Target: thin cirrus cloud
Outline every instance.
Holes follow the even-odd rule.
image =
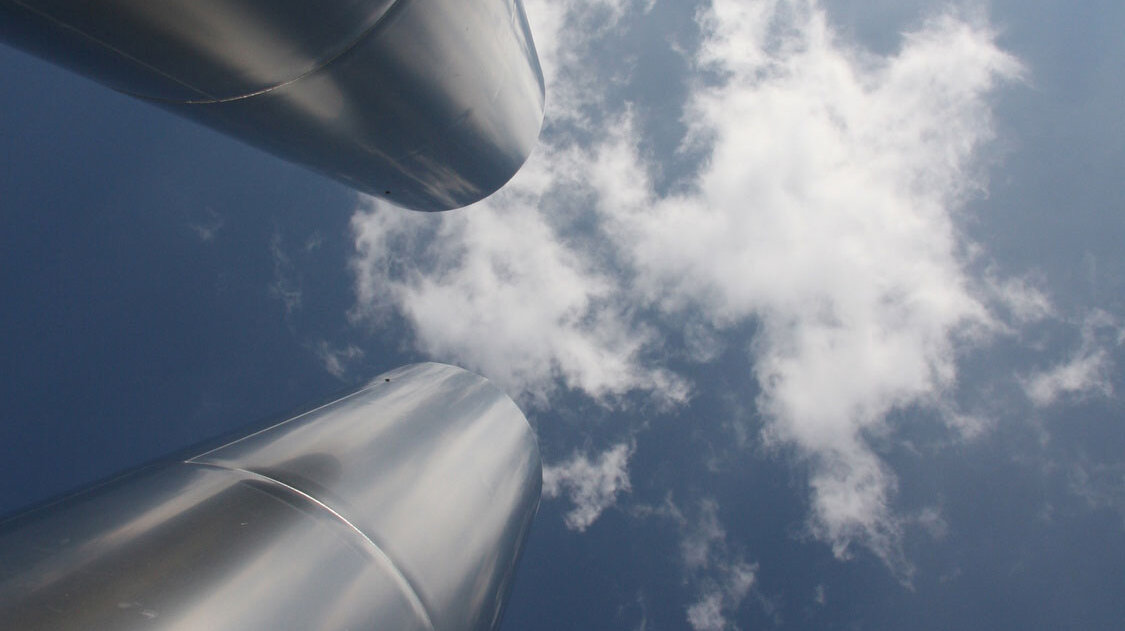
[[[363,358],[365,354],[363,350],[354,345],[349,345],[342,347],[334,347],[325,340],[321,340],[312,348],[322,363],[326,371],[337,378],[342,378],[346,375],[351,364]]]
[[[682,119],[688,131],[675,157],[702,156],[668,193],[653,182],[666,157],[646,155],[636,113],[628,104],[612,103],[583,69],[614,61],[592,57],[599,38],[615,37],[620,18],[651,4],[604,0],[526,3],[548,80],[550,110],[540,146],[514,180],[496,195],[466,211],[435,215],[407,214],[365,199],[353,217],[357,318],[397,312],[409,323],[418,349],[477,369],[525,401],[543,406],[563,391],[578,392],[627,412],[624,395],[644,392],[673,409],[692,396],[691,368],[671,369],[668,356],[704,362],[719,355],[678,348],[670,332],[701,328],[717,335],[754,322],[756,334],[738,347],[749,351],[759,392],[753,403],[764,420],[763,439],[796,454],[810,473],[810,530],[844,559],[854,544],[865,546],[902,574],[910,570],[899,549],[905,522],[892,511],[896,477],[866,441],[887,428],[889,412],[913,406],[956,415],[949,398],[957,379],[957,346],[981,342],[1004,328],[996,303],[1013,312],[1043,301],[1031,288],[976,279],[968,271],[968,244],[955,225],[964,202],[984,189],[982,148],[994,137],[990,99],[999,87],[1022,76],[1020,63],[997,47],[994,33],[982,19],[941,13],[904,37],[899,51],[883,57],[850,44],[834,31],[817,2],[712,0],[699,11],[700,45],[690,52]],[[717,601],[700,601],[699,628],[707,628]],[[597,28],[579,28],[598,14]]]
[[[758,565],[746,561],[743,554],[728,543],[726,530],[719,518],[720,507],[713,498],[700,499],[694,519],[689,519],[669,495],[659,506],[634,505],[633,513],[640,517],[660,517],[673,520],[681,532],[680,549],[685,582],[694,586],[696,593],[694,601],[685,608],[685,616],[690,626],[696,631],[719,631],[730,628],[730,619],[737,612],[748,595],[756,591]],[[756,594],[768,614],[774,606],[760,594]]]
[[[730,628],[728,618],[739,609],[743,601],[755,586],[757,565],[745,561],[741,555],[729,551],[726,539],[726,533],[718,517],[719,506],[714,500],[706,499],[701,502],[698,521],[686,534],[681,542],[681,550],[687,575],[702,585],[697,598],[686,610],[687,620],[695,631],[720,631]]]
[[[1086,315],[1081,325],[1081,342],[1079,348],[1062,363],[1024,377],[1020,382],[1028,398],[1036,407],[1046,407],[1054,404],[1065,397],[1084,397],[1098,395],[1108,397],[1114,394],[1112,381],[1113,363],[1110,350],[1125,343],[1125,329],[1118,326],[1115,318],[1105,311],[1095,309]]]
[[[711,497],[701,499],[686,511],[668,494],[660,504],[654,505],[635,503],[629,507],[630,514],[639,519],[657,518],[672,521],[679,531],[680,562],[683,572],[683,582],[691,586],[695,594],[694,600],[684,608],[685,619],[695,631],[718,631],[731,628],[731,622],[748,596],[754,595],[767,615],[775,615],[776,605],[757,590],[758,563],[748,562],[739,547],[728,542],[727,532],[719,517],[720,505]]]

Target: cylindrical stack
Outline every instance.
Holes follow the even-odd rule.
[[[541,493],[541,464],[533,433],[515,403],[481,377],[444,364],[417,364],[386,373],[352,395],[191,458],[149,466],[0,524],[0,628],[28,630],[150,629],[271,630],[413,629],[442,631],[495,629]]]
[[[544,85],[521,0],[100,0],[0,0],[0,39],[89,76],[116,89],[154,103],[400,205],[421,210],[443,210],[473,203],[500,188],[520,167],[535,145],[543,115]]]

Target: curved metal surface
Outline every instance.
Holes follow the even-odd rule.
[[[0,0],[0,38],[128,93],[204,123],[278,155],[403,206],[421,210],[444,210],[474,203],[500,188],[521,166],[536,143],[543,115],[545,86],[521,0],[334,0],[315,3],[297,0]]]
[[[116,89],[138,96],[161,99],[208,101],[235,98],[272,88],[316,70],[354,44],[376,24],[397,0],[344,0],[311,4],[306,0],[100,0],[91,3],[72,0],[9,0],[13,4],[85,40],[91,48],[92,75]]]
[[[512,401],[479,376],[442,364],[418,364],[391,371],[354,394],[190,459],[148,467],[0,524],[0,629],[353,629],[484,630],[497,628],[519,555],[539,501],[541,468],[537,446],[525,419]]]

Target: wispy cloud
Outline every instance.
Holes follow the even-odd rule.
[[[314,350],[327,372],[338,378],[342,378],[347,372],[349,365],[363,358],[365,354],[363,350],[354,345],[348,345],[341,348],[332,346],[325,339],[315,345]]]
[[[557,464],[543,466],[543,495],[550,499],[565,496],[575,505],[565,516],[566,525],[570,530],[583,531],[595,522],[602,513],[616,503],[618,495],[631,490],[628,472],[628,463],[635,447],[630,443],[619,443],[594,458],[582,453],[576,453],[567,461]]]
[[[660,505],[635,504],[629,508],[632,515],[639,518],[655,517],[672,521],[680,531],[680,562],[684,571],[683,582],[695,589],[695,599],[685,607],[685,617],[695,631],[717,631],[737,628],[732,621],[748,596],[753,595],[768,615],[775,615],[775,604],[757,590],[758,565],[747,561],[745,555],[738,546],[729,542],[727,532],[719,517],[720,507],[717,501],[708,497],[701,499],[694,508],[682,509],[669,494]]]
[[[549,86],[548,113],[552,124],[566,124],[589,128],[596,127],[602,114],[609,105],[605,103],[606,93],[588,64],[590,44],[614,33],[629,9],[637,7],[637,0],[525,0],[525,5],[543,70]]]
[[[301,307],[303,292],[300,281],[290,257],[284,249],[283,238],[279,230],[275,229],[270,238],[269,247],[273,265],[273,279],[268,288],[270,295],[279,300],[284,307],[286,315],[290,315]]]
[[[867,441],[870,435],[886,435],[891,411],[922,407],[960,417],[948,398],[957,380],[957,348],[1002,328],[992,304],[1029,317],[1044,306],[1032,286],[974,279],[968,272],[970,245],[955,221],[966,200],[984,190],[986,166],[979,149],[993,138],[990,97],[1001,83],[1020,77],[1021,65],[995,45],[995,34],[981,19],[942,13],[905,36],[897,53],[882,57],[852,45],[832,29],[818,3],[808,0],[761,2],[712,0],[699,15],[700,48],[687,52],[693,67],[682,115],[689,129],[679,156],[702,156],[669,192],[659,192],[650,174],[663,168],[646,157],[633,108],[606,101],[605,87],[587,80],[586,68],[616,61],[594,56],[598,39],[612,37],[622,12],[646,10],[642,3],[576,1],[527,4],[544,58],[552,104],[541,146],[508,187],[472,209],[433,217],[386,211],[378,202],[365,202],[354,217],[357,314],[394,309],[411,324],[419,349],[475,368],[526,398],[544,403],[563,387],[613,406],[628,392],[646,392],[668,406],[688,399],[690,380],[671,371],[664,358],[677,354],[703,363],[717,356],[718,348],[670,348],[670,331],[692,331],[691,340],[718,340],[716,335],[755,322],[757,333],[750,347],[766,441],[796,455],[810,473],[810,530],[846,559],[855,543],[870,549],[905,579],[911,570],[900,549],[905,522],[893,511],[896,477]],[[590,6],[605,19],[586,29]],[[697,612],[702,621],[713,608],[704,603]]]
[[[1087,458],[1080,458],[1071,469],[1068,476],[1071,490],[1088,503],[1091,508],[1114,510],[1120,515],[1125,526],[1125,463],[1100,463],[1092,462]]]
[[[214,240],[216,236],[225,224],[225,219],[210,207],[206,207],[203,214],[204,216],[198,221],[188,223],[188,227],[203,243],[208,243]]]
[[[1058,365],[1046,371],[1034,374],[1024,382],[1025,391],[1034,404],[1040,407],[1049,406],[1065,395],[1080,395],[1096,393],[1108,396],[1112,394],[1112,386],[1109,379],[1110,358],[1103,348],[1094,349],[1083,349],[1063,364]]]
[[[681,527],[684,533],[681,543],[682,558],[688,579],[698,584],[698,598],[686,608],[686,619],[695,631],[718,631],[735,628],[729,619],[737,613],[743,602],[755,586],[757,566],[746,561],[741,553],[734,552],[728,545],[726,532],[718,517],[719,506],[714,500],[704,499],[700,504],[697,520],[692,524],[681,518]],[[675,508],[674,513],[680,515],[679,510]]]
[[[1047,369],[1029,375],[1022,379],[1023,388],[1030,400],[1038,407],[1047,407],[1066,397],[1080,397],[1098,395],[1109,397],[1113,395],[1112,374],[1113,365],[1111,349],[1122,344],[1125,328],[1119,327],[1112,315],[1100,310],[1094,310],[1084,319],[1081,328],[1081,343],[1079,348],[1063,362]]]

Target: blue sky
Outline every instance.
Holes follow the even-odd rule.
[[[1,461],[0,510],[7,512],[413,361],[430,358],[475,369],[516,397],[538,432],[546,461],[545,494],[504,622],[507,629],[1004,628],[1119,628],[1125,619],[1125,409],[1121,405],[1125,312],[1121,244],[1125,235],[1122,6],[1111,2],[959,2],[540,0],[525,2],[548,82],[548,113],[539,148],[509,186],[479,205],[427,216],[396,209],[7,48],[0,48],[0,283]]]

